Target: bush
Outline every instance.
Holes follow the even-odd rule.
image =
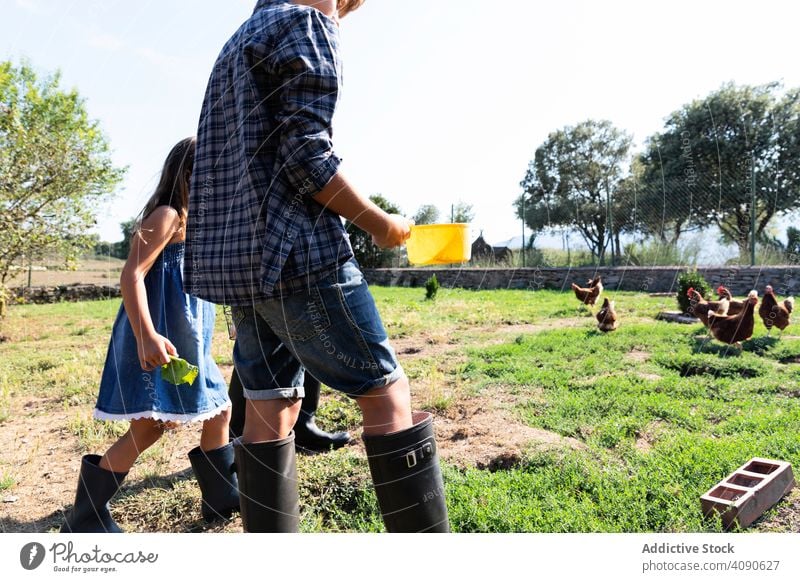
[[[678,281],[678,291],[677,298],[679,307],[683,313],[690,314],[690,302],[687,293],[690,288],[693,288],[706,298],[711,288],[708,282],[696,271],[689,271],[680,275]]]
[[[437,278],[435,274],[425,282],[426,293],[426,300],[434,300],[438,292],[440,285]]]
[[[675,243],[666,244],[653,241],[639,243],[632,243],[625,246],[624,251],[624,259],[629,265],[638,266],[664,266],[681,265],[692,266],[697,264],[699,255],[702,249],[700,245],[696,242],[680,247]]]

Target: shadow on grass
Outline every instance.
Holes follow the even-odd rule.
[[[185,533],[218,531],[228,522],[222,519],[208,524],[201,518],[199,487],[186,482],[194,482],[194,477],[191,467],[169,475],[144,478],[134,482],[125,482],[111,501],[112,514],[123,530],[133,531],[181,532]],[[44,517],[35,520],[27,521],[4,517],[0,519],[0,532],[9,533],[56,533],[72,509],[71,504]]]
[[[695,336],[693,340],[694,345],[692,351],[693,353],[698,354],[715,355],[722,358],[741,357],[744,347],[741,349],[737,347],[725,344],[718,343],[711,335],[708,336]]]
[[[71,506],[61,510],[57,510],[46,516],[39,519],[28,521],[24,521],[6,517],[0,517],[0,533],[56,533],[65,519],[67,513]]]
[[[776,346],[779,341],[778,337],[768,336],[756,338],[748,340],[743,343],[743,350],[754,353],[758,355],[763,355],[768,351]]]

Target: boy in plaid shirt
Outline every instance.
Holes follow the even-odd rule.
[[[233,359],[248,402],[244,433],[234,444],[239,481],[244,531],[297,531],[299,511],[292,427],[299,413],[305,368],[322,382],[354,398],[363,412],[365,444],[377,497],[388,532],[449,532],[442,480],[430,413],[412,413],[409,383],[391,347],[374,302],[353,255],[341,216],[372,235],[378,247],[399,247],[410,235],[411,221],[385,212],[359,193],[339,171],[340,159],[333,153],[331,123],[340,89],[339,19],[362,5],[364,0],[259,0],[254,12],[223,48],[211,74],[200,120],[190,202],[184,282],[189,293],[213,302],[231,305],[237,336]]]

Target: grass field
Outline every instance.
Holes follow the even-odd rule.
[[[37,265],[29,272],[27,266],[20,268],[13,272],[6,284],[10,287],[27,287],[30,273],[30,282],[32,287],[43,286],[70,285],[79,283],[84,284],[114,285],[118,284],[124,261],[113,257],[93,256],[82,259],[75,270],[66,270],[63,264],[55,260],[46,261]]]
[[[762,323],[741,351],[707,340],[703,325],[679,325],[654,320],[658,310],[674,308],[674,299],[631,293],[613,293],[621,319],[621,329],[607,336],[597,331],[588,310],[579,306],[572,295],[546,291],[471,291],[442,289],[436,301],[424,301],[424,289],[373,289],[389,333],[412,382],[416,406],[434,411],[453,530],[465,532],[719,532],[719,520],[702,518],[698,496],[753,455],[800,463],[800,342],[790,327],[782,339],[768,338]],[[92,422],[91,410],[118,300],[92,303],[13,307],[2,331],[12,339],[0,345],[0,496],[12,494],[20,500],[3,504],[0,528],[5,531],[46,531],[57,525],[72,501],[80,454],[101,451],[126,429],[124,425]],[[198,429],[190,425],[171,434],[146,453],[111,506],[120,524],[128,531],[193,531],[200,529],[198,491],[184,453],[197,443]],[[359,440],[334,454],[299,457],[303,531],[381,531],[381,523]],[[800,531],[800,495],[795,491],[753,526],[760,531]],[[359,432],[356,406],[340,396],[326,392],[320,412],[321,425]],[[225,373],[230,373],[230,344],[220,315],[213,349]],[[211,531],[240,531],[236,519]]]

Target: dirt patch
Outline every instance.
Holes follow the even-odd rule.
[[[650,353],[643,351],[634,349],[627,353],[625,357],[629,360],[635,362],[642,363],[648,361],[650,358]]]
[[[470,338],[470,346],[477,347],[509,342],[522,335],[531,334],[568,327],[581,327],[587,325],[587,318],[568,318],[562,320],[531,324],[507,323],[489,326],[462,328],[457,327],[449,330],[441,331],[427,331],[407,337],[397,338],[391,338],[390,342],[401,360],[403,356],[417,357],[421,358],[451,355],[457,350],[456,346],[462,343],[455,334],[466,332],[470,337],[474,336],[481,339],[477,342],[473,342]]]
[[[751,527],[757,531],[780,533],[795,533],[800,532],[800,488],[796,487],[778,504],[773,513],[771,511],[769,517],[760,519]]]
[[[661,431],[665,424],[663,421],[653,421],[636,434],[635,448],[639,451],[645,453],[649,452],[657,439]]]
[[[18,398],[11,401],[11,415],[0,431],[0,472],[14,478],[15,485],[3,495],[18,498],[12,503],[3,503],[0,518],[0,532],[40,533],[47,532],[59,527],[64,519],[64,513],[73,501],[83,452],[78,449],[78,438],[66,428],[71,419],[82,413],[77,409],[64,409],[52,399]],[[166,475],[185,471],[189,466],[186,453],[199,443],[201,424],[195,423],[171,432],[137,462],[127,478],[122,490],[132,486],[146,486],[153,474]],[[90,452],[101,454],[113,442],[113,438]]]
[[[585,449],[586,445],[577,439],[565,437],[549,431],[528,426],[516,419],[513,409],[520,397],[500,387],[485,390],[480,395],[462,399],[445,411],[436,415],[435,423],[436,431],[441,457],[447,462],[462,467],[473,467],[492,470],[507,469],[519,464],[527,451],[557,448]]]

